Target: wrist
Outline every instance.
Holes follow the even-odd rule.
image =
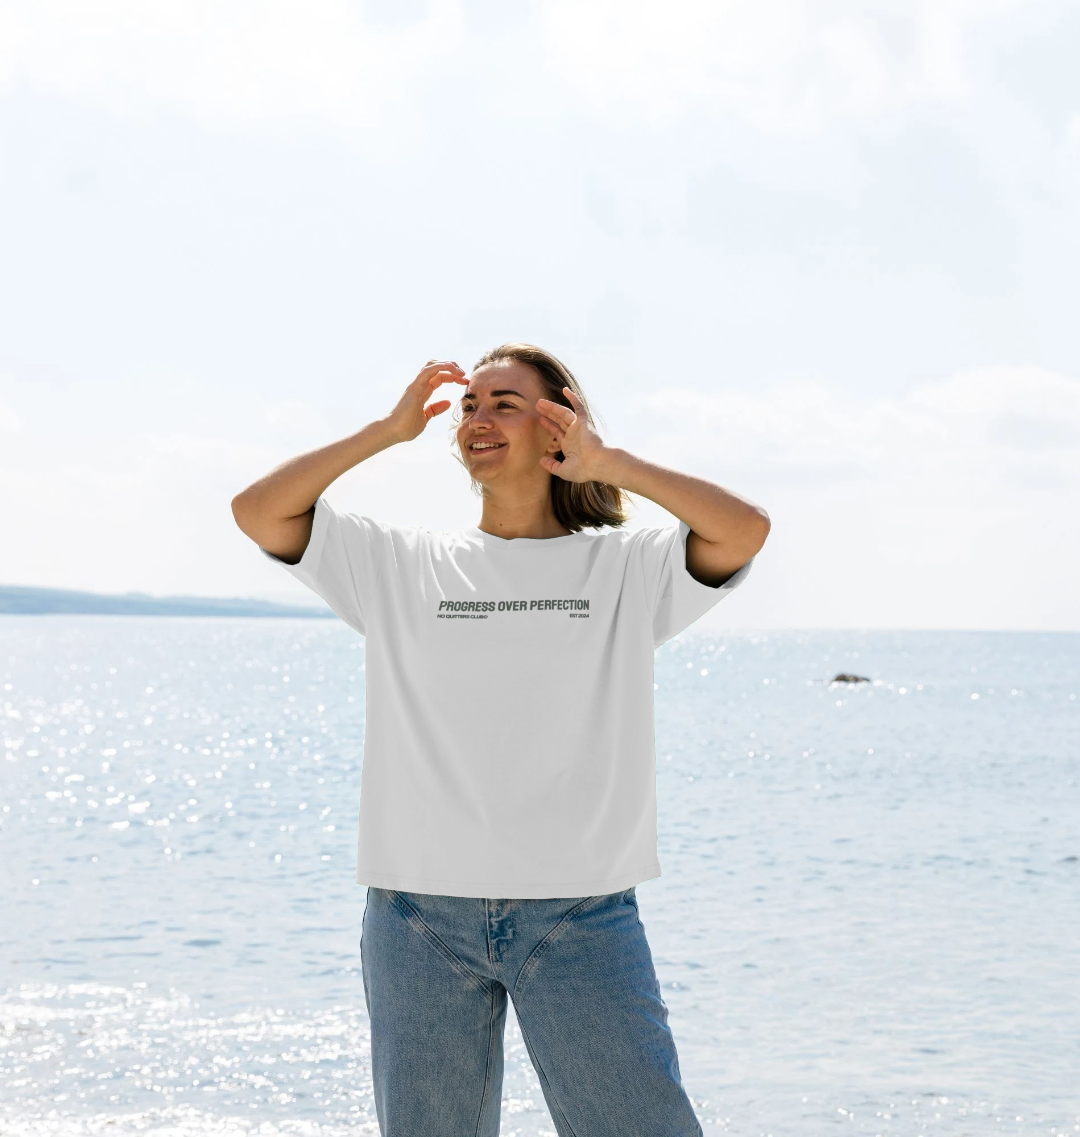
[[[627,481],[631,478],[634,458],[629,452],[620,448],[604,446],[591,466],[590,479],[613,485],[627,490]]]
[[[375,420],[363,429],[362,433],[368,434],[380,449],[384,449],[396,444],[402,443],[409,440],[402,433],[392,417],[388,417]]]

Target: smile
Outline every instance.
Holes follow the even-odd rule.
[[[473,443],[469,448],[472,453],[478,453],[503,447],[506,444],[500,443]]]

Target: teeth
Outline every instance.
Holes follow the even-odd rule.
[[[470,449],[475,450],[495,448],[503,444],[489,443],[485,443],[483,444],[474,444]]]

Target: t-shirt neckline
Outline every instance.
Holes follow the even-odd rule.
[[[547,538],[528,538],[524,537],[510,538],[504,538],[494,535],[482,530],[477,526],[470,526],[463,531],[467,536],[486,542],[490,542],[494,547],[507,548],[518,546],[536,547],[541,546],[559,546],[565,543],[570,543],[583,535],[584,529],[557,537]]]

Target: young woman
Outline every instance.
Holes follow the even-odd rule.
[[[469,376],[455,362],[429,361],[390,413],[347,438],[283,464],[235,497],[232,508],[240,528],[366,638],[367,720],[361,786],[358,882],[368,886],[361,942],[376,1108],[383,1137],[495,1137],[499,1130],[506,1000],[509,993],[559,1137],[689,1137],[702,1132],[681,1082],[676,1051],[637,906],[635,885],[657,876],[653,652],[741,583],[770,529],[766,512],[748,500],[705,480],[653,464],[601,440],[577,380],[553,355],[527,344],[507,344],[483,356]],[[321,495],[336,478],[389,446],[415,439],[452,401],[427,401],[443,383],[464,386],[456,419],[456,449],[483,501],[479,525],[447,533],[402,526],[335,509]],[[624,490],[651,498],[680,520],[677,526],[625,530]]]

